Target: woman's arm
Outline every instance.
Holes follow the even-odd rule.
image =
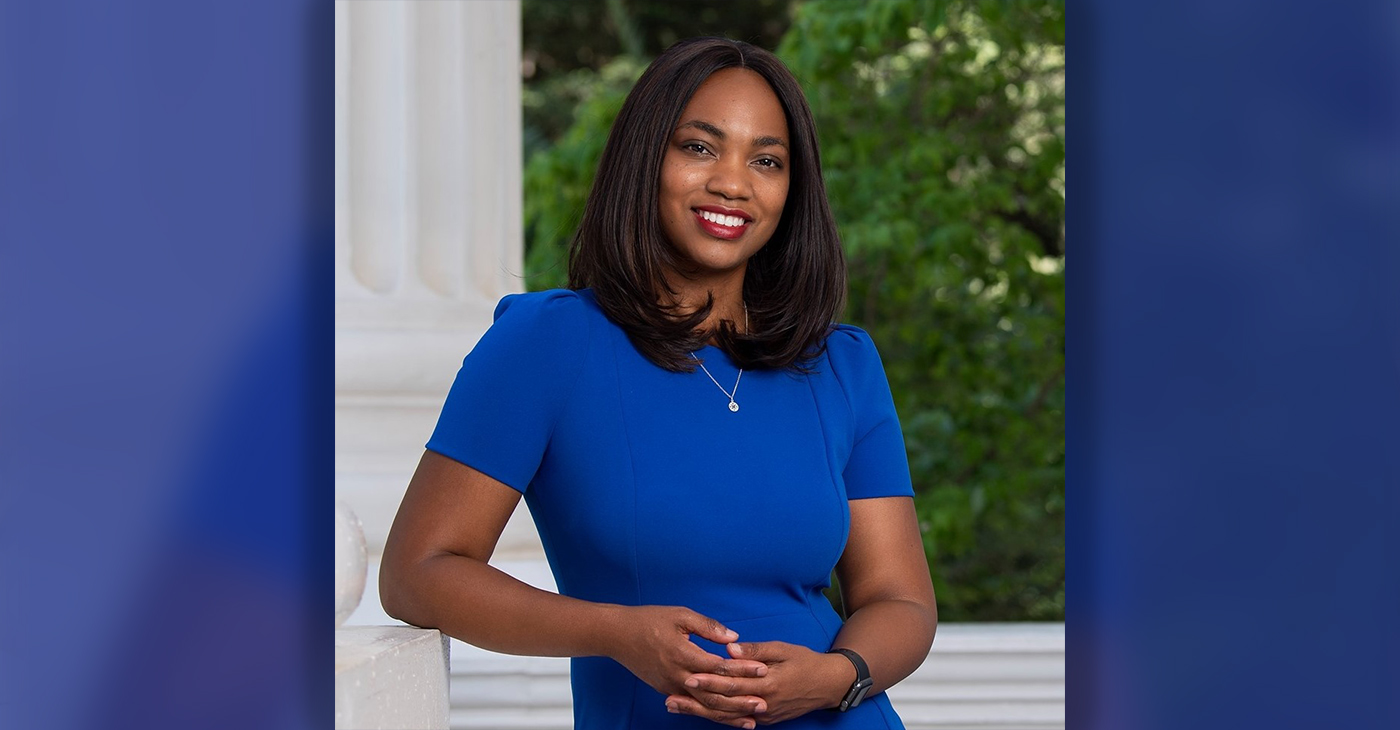
[[[680,606],[624,606],[584,601],[533,588],[487,564],[504,527],[520,498],[520,492],[474,469],[431,451],[426,451],[411,481],[387,538],[380,574],[380,596],[387,614],[412,625],[437,628],[448,635],[495,652],[543,656],[605,656],[613,658],[662,693],[684,692],[683,680],[696,671],[754,678],[767,672],[765,664],[747,660],[723,660],[699,648],[687,638],[691,633],[721,644],[735,640],[738,636],[712,619]],[[755,703],[754,698],[734,697],[712,719],[742,727]]]
[[[380,575],[380,597],[387,614],[408,624],[438,628],[447,634],[486,649],[503,653],[549,656],[606,655],[607,632],[614,624],[615,606],[585,602],[536,589],[487,564],[506,523],[521,497],[519,492],[471,468],[427,450],[411,480],[387,538]]]
[[[848,617],[832,646],[855,650],[867,662],[874,684],[869,694],[884,691],[913,672],[926,658],[938,621],[934,594],[911,497],[888,497],[851,500],[851,529],[846,549],[836,569]],[[740,679],[701,673],[687,680],[693,698],[677,694],[667,699],[681,713],[704,715],[706,706],[736,694],[764,698],[764,711],[754,715],[758,722],[767,725],[817,710],[837,707],[857,677],[853,664],[841,654],[825,654],[783,642],[731,643],[731,657],[760,660],[771,666],[766,678]]]
[[[883,691],[909,675],[922,663],[932,645],[937,623],[936,601],[912,499],[908,497],[887,497],[851,501],[851,530],[847,548],[836,570],[848,618],[832,645],[856,651],[867,662],[874,682],[871,693]],[[855,679],[855,670],[844,657],[836,656],[847,663],[851,682]]]

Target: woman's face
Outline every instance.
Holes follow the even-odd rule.
[[[788,127],[780,101],[762,76],[748,69],[732,68],[716,71],[699,87],[684,110],[668,144],[662,163],[659,193],[659,212],[664,235],[694,270],[691,274],[712,275],[740,271],[749,259],[767,243],[780,221],[790,184]]]

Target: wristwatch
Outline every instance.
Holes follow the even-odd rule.
[[[868,694],[873,684],[867,664],[856,652],[845,648],[834,648],[826,653],[839,653],[849,659],[856,669],[857,677],[855,681],[847,692],[836,710],[840,712],[844,712],[858,705]]]

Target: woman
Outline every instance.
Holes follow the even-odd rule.
[[[899,426],[877,351],[861,329],[833,324],[844,297],[844,261],[822,183],[814,123],[799,86],[775,56],[745,43],[713,38],[682,41],[657,58],[634,87],[612,128],[570,257],[570,289],[509,296],[497,307],[496,322],[466,358],[388,537],[381,574],[381,597],[388,614],[497,652],[571,657],[576,728],[693,728],[784,723],[784,727],[900,728],[883,691],[918,667],[933,640],[936,612]],[[536,590],[487,565],[495,543],[523,492],[562,595]],[[844,623],[822,594],[834,565],[848,616]]]

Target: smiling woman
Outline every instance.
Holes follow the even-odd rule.
[[[723,39],[699,39],[678,43],[656,59],[638,81],[614,121],[570,254],[569,289],[592,289],[609,318],[623,327],[636,347],[657,365],[680,373],[696,369],[691,353],[706,344],[716,344],[743,368],[802,368],[825,347],[825,337],[845,298],[845,262],[821,177],[815,123],[798,83],[775,55],[750,45]],[[704,213],[751,219],[741,227],[704,219]],[[741,335],[736,326],[747,314],[749,325]]]
[[[834,323],[846,286],[840,243],[825,196],[811,113],[790,73],[772,54],[747,44],[714,38],[683,41],[661,55],[637,83],[615,122],[570,257],[570,288],[508,297],[497,307],[496,322],[465,359],[387,540],[380,595],[389,614],[498,652],[572,657],[575,728],[698,728],[781,723],[790,728],[902,728],[883,691],[912,672],[927,654],[936,626],[935,600],[916,519],[902,436],[878,352],[863,330]],[[539,592],[487,563],[507,519],[524,494],[561,593]],[[823,594],[834,567],[840,581],[846,616],[837,615]]]
[[[757,73],[737,67],[716,72],[699,87],[682,114],[662,162],[659,196],[662,233],[681,257],[682,281],[668,282],[673,290],[696,292],[700,301],[691,300],[692,306],[702,304],[705,291],[716,292],[716,298],[729,299],[742,288],[744,269],[749,259],[770,240],[782,215],[789,187],[786,138],[788,134],[783,108],[768,84]]]

